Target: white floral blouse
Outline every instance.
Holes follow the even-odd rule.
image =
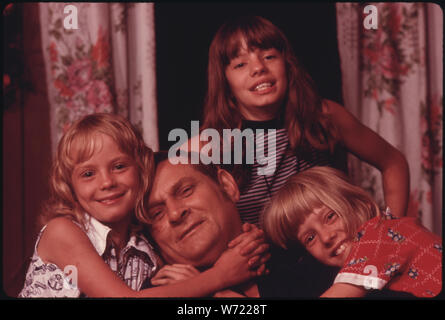
[[[158,263],[159,259],[151,246],[144,236],[140,235],[131,235],[127,244],[117,258],[115,249],[107,236],[111,229],[90,216],[87,226],[87,235],[98,253],[110,267],[128,286],[134,290],[140,290],[143,283],[154,275],[158,268]],[[83,296],[81,289],[77,287],[76,282],[73,277],[75,277],[75,270],[69,266],[63,270],[53,263],[46,263],[38,256],[37,247],[40,239],[46,227],[44,226],[38,236],[30,265],[27,272],[24,287],[19,294],[19,297],[27,298],[30,297],[78,297]]]

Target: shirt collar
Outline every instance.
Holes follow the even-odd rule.
[[[86,232],[88,237],[92,243],[98,254],[102,256],[106,249],[107,243],[107,237],[111,229],[107,226],[103,224],[93,217],[89,215],[86,215]]]
[[[107,237],[111,229],[111,228],[103,224],[93,217],[86,214],[86,232],[88,237],[92,243],[94,247],[100,256],[104,254],[107,248]],[[129,248],[133,247],[139,251],[146,253],[151,259],[156,267],[157,263],[157,257],[152,246],[142,234],[131,234],[127,244],[126,245],[124,251],[128,251]]]

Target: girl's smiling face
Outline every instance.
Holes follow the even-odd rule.
[[[321,262],[330,266],[343,267],[351,248],[351,242],[346,231],[343,219],[332,210],[325,206],[323,206],[313,210],[305,219],[298,229],[297,234],[297,238],[310,253]]]
[[[269,120],[275,117],[283,103],[287,89],[286,63],[281,53],[277,50],[273,48],[268,49],[252,48],[248,48],[246,42],[242,40],[240,49],[237,56],[230,61],[225,70],[225,74],[232,93],[243,117],[248,120]]]
[[[90,158],[75,165],[72,174],[72,186],[77,199],[84,210],[99,221],[113,228],[114,225],[129,223],[136,201],[140,186],[137,166],[135,162],[132,158],[121,151],[116,143],[110,136],[100,133],[95,136],[95,148],[94,152]]]

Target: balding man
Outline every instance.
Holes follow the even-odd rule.
[[[235,204],[239,198],[238,186],[230,173],[214,165],[194,164],[172,164],[164,153],[157,153],[156,158],[156,171],[148,203],[149,231],[166,263],[190,265],[200,270],[211,267],[226,249],[230,241],[242,233],[242,223]],[[283,265],[276,267],[272,264],[270,275],[259,278],[254,281],[235,288],[238,293],[252,297],[315,297],[322,293],[330,284],[334,274],[331,270],[320,265],[320,269],[314,268],[311,262],[311,270],[305,269],[304,259],[298,262],[296,256],[294,261],[289,260]]]

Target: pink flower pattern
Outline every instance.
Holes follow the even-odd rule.
[[[108,35],[99,26],[97,41],[91,44],[79,37],[74,38],[72,45],[66,46],[66,39],[62,40],[63,28],[59,23],[55,23],[50,28],[50,44],[48,48],[53,80],[53,85],[56,90],[55,102],[58,106],[57,111],[57,125],[59,129],[59,136],[64,133],[73,121],[86,114],[101,112],[115,112],[115,99],[112,93],[112,73],[110,59],[110,47],[108,41]],[[67,47],[69,48],[68,52],[62,50]]]
[[[337,4],[337,10],[339,37],[339,47],[342,59],[357,65],[356,71],[348,65],[341,70],[346,76],[344,85],[347,90],[357,90],[361,95],[358,106],[352,104],[355,98],[352,94],[346,107],[358,112],[363,111],[359,118],[406,155],[410,167],[411,185],[408,215],[419,217],[427,227],[435,232],[441,232],[442,197],[443,143],[443,101],[441,68],[443,59],[441,33],[434,28],[442,28],[443,14],[438,5],[423,3],[391,3],[374,3],[378,11],[378,28],[373,30],[366,30],[360,22],[365,19],[364,7],[368,4],[350,3]],[[357,177],[355,181],[371,193],[380,204],[384,205],[383,195],[381,191],[380,174],[370,167],[351,160],[350,165]],[[361,80],[357,84],[350,80],[357,78]],[[372,109],[364,111],[367,107]]]
[[[415,25],[416,9],[411,13],[402,13],[399,4],[387,3],[379,5],[379,28],[374,32],[364,32],[362,37],[363,57],[362,71],[368,75],[365,97],[369,97],[375,99],[380,113],[387,112],[395,114],[396,97],[399,97],[399,90],[400,86],[405,80],[411,70],[413,65],[419,63],[418,59],[415,55],[409,56],[406,53],[403,44],[405,34],[413,31]],[[389,94],[390,98],[382,98],[388,96]]]
[[[64,11],[66,4],[57,2],[39,3],[42,34],[42,46],[44,53],[51,118],[51,140],[53,153],[63,133],[70,124],[84,115],[99,112],[117,113],[129,119],[136,126],[142,129],[148,144],[156,150],[158,147],[158,132],[156,124],[157,118],[155,51],[155,9],[153,3],[98,3],[81,2],[74,4],[78,10],[78,30],[65,29],[64,22],[66,15]],[[140,32],[134,32],[136,27]]]

